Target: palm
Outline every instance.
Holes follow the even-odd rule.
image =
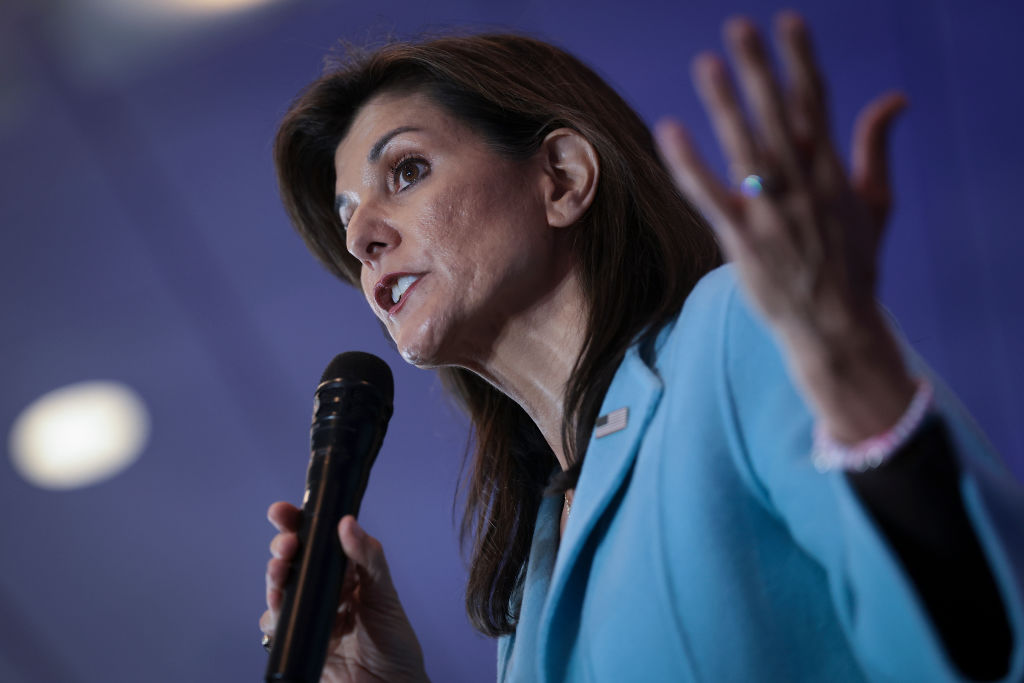
[[[854,135],[852,171],[847,174],[830,138],[824,84],[816,66],[808,32],[799,16],[786,12],[778,18],[780,54],[790,83],[784,92],[777,82],[761,38],[749,20],[729,21],[725,31],[752,123],[748,123],[723,61],[715,55],[701,55],[694,63],[695,80],[737,184],[748,173],[767,178],[767,190],[749,197],[722,184],[707,168],[681,125],[665,121],[657,130],[661,152],[679,185],[713,223],[748,295],[775,328],[838,328],[874,304],[878,251],[891,201],[885,156],[887,125],[906,102],[901,94],[884,95],[867,106],[859,117]]]
[[[324,665],[323,683],[385,683],[421,680],[416,677],[422,666],[422,657],[416,645],[416,652],[409,652],[407,634],[410,627],[399,603],[375,605],[370,601],[363,602],[360,597],[360,588],[357,584],[350,601],[340,611],[328,648],[328,656]]]

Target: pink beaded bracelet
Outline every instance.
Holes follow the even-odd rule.
[[[932,406],[933,390],[928,379],[921,379],[909,406],[895,426],[884,433],[852,445],[845,445],[833,440],[819,424],[815,428],[812,461],[816,469],[821,472],[837,469],[852,471],[864,471],[878,466],[890,458],[918,430]]]

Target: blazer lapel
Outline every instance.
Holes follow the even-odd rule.
[[[662,392],[662,382],[643,360],[635,344],[627,352],[607,392],[599,416],[614,415],[613,420],[620,420],[623,407],[627,409],[625,426],[591,438],[585,460],[575,492],[571,513],[557,555],[549,591],[542,614],[539,631],[541,680],[545,680],[545,674],[562,671],[576,632],[579,600],[583,593],[570,581],[587,541],[599,519],[614,498],[632,467],[640,443]],[[551,676],[556,681],[565,676]]]

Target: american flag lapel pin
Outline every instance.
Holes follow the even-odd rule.
[[[626,428],[628,419],[628,407],[624,407],[599,417],[595,423],[594,438],[600,438],[622,430]]]

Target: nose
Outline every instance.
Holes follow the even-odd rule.
[[[349,252],[367,267],[374,269],[383,255],[397,247],[401,240],[399,233],[387,219],[387,216],[371,203],[367,202],[353,203],[346,227],[346,246]]]

